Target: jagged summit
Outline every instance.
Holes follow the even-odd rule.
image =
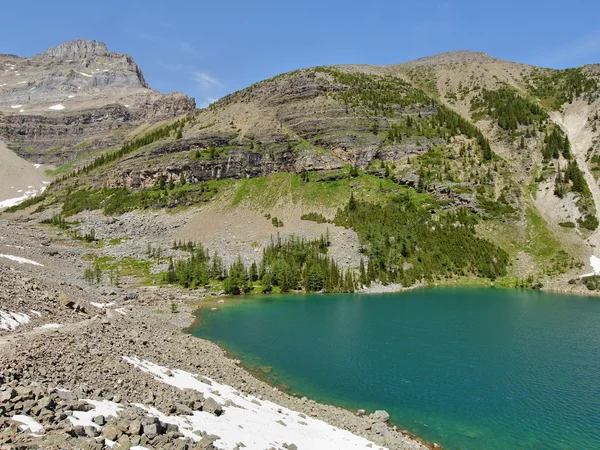
[[[84,59],[97,56],[108,56],[109,52],[105,43],[94,40],[77,39],[63,43],[55,47],[51,47],[44,53],[39,56],[61,60],[78,59]]]
[[[180,94],[165,95],[151,89],[140,68],[131,56],[110,51],[105,43],[94,40],[76,39],[51,47],[46,51],[29,58],[25,58],[12,55],[0,55],[0,112],[25,116],[32,114],[57,115],[118,104],[132,112],[147,117],[164,116],[171,117],[191,111],[195,108],[194,101]]]

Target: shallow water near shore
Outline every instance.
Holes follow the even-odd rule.
[[[600,448],[600,299],[530,291],[484,288],[428,288],[396,294],[290,295],[258,297],[215,311],[201,311],[201,323],[190,331],[196,336],[216,341],[254,368],[269,367],[264,373],[272,383],[289,386],[290,391],[319,401],[353,409],[386,409],[394,423],[426,440],[438,443],[450,449],[533,449]]]

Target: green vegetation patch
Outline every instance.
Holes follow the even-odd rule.
[[[548,118],[547,113],[536,103],[520,95],[513,89],[506,86],[496,90],[489,90],[485,89],[471,100],[471,109],[475,112],[483,113],[495,120],[502,129],[509,131],[513,131],[518,129],[520,125],[527,126],[537,124]]]
[[[257,292],[268,293],[273,291],[284,292],[295,290],[334,292],[353,292],[356,286],[352,270],[342,271],[331,257],[326,256],[329,243],[325,237],[311,241],[294,237],[284,240],[278,237],[265,248],[260,262],[246,267],[239,257],[227,271],[224,267],[222,260],[216,253],[211,257],[208,251],[201,246],[187,243],[184,248],[192,253],[189,258],[170,262],[165,278],[165,282],[178,284],[187,288],[207,287],[216,283],[222,283],[225,293],[236,295],[244,293]]]
[[[581,97],[586,98],[590,104],[599,96],[599,87],[598,80],[580,68],[573,68],[563,70],[541,69],[534,69],[529,80],[528,89],[536,97],[540,98],[545,107],[551,110],[558,110],[565,103],[572,103],[574,99]]]
[[[476,236],[474,226],[477,221],[477,217],[463,209],[453,213],[448,212],[435,215],[414,203],[409,195],[399,195],[382,205],[357,201],[352,196],[346,207],[339,211],[334,221],[336,225],[352,228],[359,236],[369,259],[368,267],[361,266],[361,282],[365,283],[376,280],[387,282],[399,282],[408,287],[421,280],[430,281],[442,277],[473,275],[493,279],[507,274],[508,254],[494,244]]]
[[[152,261],[145,259],[139,259],[128,257],[118,259],[107,256],[85,255],[83,259],[90,262],[89,266],[84,271],[84,277],[88,282],[97,283],[108,281],[112,284],[118,286],[122,277],[134,277],[144,284],[153,284],[157,278],[151,274]]]
[[[216,190],[211,183],[203,183],[196,185],[175,185],[170,190],[166,187],[162,189],[158,188],[135,191],[123,188],[89,189],[83,189],[65,194],[62,214],[67,217],[85,210],[95,210],[102,209],[105,215],[119,215],[131,210],[150,208],[154,209],[187,206],[208,201],[216,195]]]

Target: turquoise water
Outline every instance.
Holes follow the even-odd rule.
[[[431,288],[398,294],[366,295],[303,295],[262,297],[214,312],[202,312],[201,323],[192,334],[218,342],[251,366],[272,366],[269,378],[275,383],[288,385],[292,392],[344,407],[388,410],[393,422],[427,440],[436,442],[450,449],[600,449],[600,299],[515,290]]]

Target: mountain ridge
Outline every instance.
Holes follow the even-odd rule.
[[[581,145],[569,142],[568,131],[553,115],[555,104],[586,101],[592,106],[585,112],[590,133],[598,106],[597,80],[583,68],[560,71],[504,61],[481,52],[455,51],[390,66],[342,65],[301,69],[273,77],[226,96],[208,107],[184,116],[147,135],[139,134],[122,139],[127,144],[105,157],[80,159],[69,176],[56,184],[72,190],[82,183],[92,189],[128,190],[133,195],[141,195],[169,182],[180,197],[155,203],[155,207],[202,204],[220,198],[219,189],[208,188],[208,183],[269,177],[282,173],[334,180],[348,178],[348,168],[377,178],[390,180],[406,189],[429,193],[445,209],[467,208],[493,226],[480,229],[482,234],[511,253],[514,274],[523,273],[548,280],[549,262],[536,247],[564,240],[556,249],[575,256],[578,264],[585,264],[585,255],[594,248],[596,237],[585,227],[592,227],[597,213],[596,190],[588,163],[599,152],[597,139],[589,141],[593,150],[583,159]],[[510,250],[531,240],[527,229],[539,214],[546,220],[543,241],[535,244],[526,258]],[[90,50],[81,44],[71,44],[83,55],[104,53],[104,46],[97,44]],[[510,243],[500,230],[515,229],[515,241]],[[74,149],[61,152],[61,158],[82,153]],[[320,208],[327,218],[335,215],[335,209]],[[578,177],[579,169],[588,187],[568,177]],[[59,52],[62,56],[74,54],[67,48]],[[115,138],[110,144],[115,148],[120,140]],[[37,140],[50,142],[43,134]]]

